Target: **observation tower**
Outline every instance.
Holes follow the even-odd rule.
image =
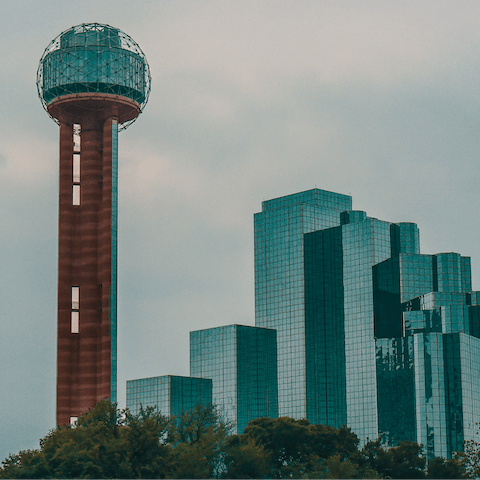
[[[71,27],[52,40],[41,57],[37,73],[38,94],[47,113],[60,126],[59,155],[58,307],[57,334],[57,392],[56,421],[58,425],[71,423],[102,399],[116,401],[117,335],[117,212],[118,132],[133,123],[146,105],[150,91],[150,71],[145,56],[135,41],[119,29],[99,23],[90,23]]]

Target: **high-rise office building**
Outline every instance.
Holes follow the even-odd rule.
[[[307,418],[313,423],[320,423],[339,427],[345,423],[352,428],[362,441],[376,439],[378,435],[374,324],[374,310],[372,266],[390,257],[396,249],[403,251],[410,249],[415,253],[418,249],[418,231],[415,224],[394,224],[368,217],[364,211],[347,211],[340,214],[340,225],[304,235],[305,289],[305,313],[307,356],[306,372],[307,376]]]
[[[365,212],[355,212],[341,213],[342,225],[305,235],[305,312],[307,355],[307,416],[313,423],[334,424],[337,428],[346,423],[361,437],[377,438],[376,410],[375,347],[374,343],[372,266],[390,256],[390,224],[366,216]],[[333,297],[326,289],[332,289]]]
[[[462,449],[464,441],[472,439],[478,440],[478,425],[480,418],[480,294],[471,291],[470,259],[452,252],[434,255],[399,254],[373,267],[374,287],[379,431],[391,444],[407,439],[423,444],[427,455],[449,457],[451,453]]]
[[[117,199],[118,131],[132,123],[141,112],[147,102],[150,89],[150,77],[148,64],[140,48],[129,36],[117,29],[107,25],[93,23],[75,26],[58,35],[46,48],[39,64],[37,75],[38,92],[44,108],[60,127],[58,291],[57,350],[57,424],[67,424],[86,412],[102,399],[116,400],[116,373],[117,237]]]
[[[219,411],[226,419],[234,423],[233,432],[242,434],[250,420],[261,417],[277,418],[278,414],[277,379],[277,336],[275,330],[241,325],[230,325],[220,327],[190,332],[190,376],[208,378],[213,381],[213,403],[219,407]]]
[[[306,203],[322,211],[322,196],[325,202],[324,208],[331,212],[328,199],[331,193],[314,190],[265,202],[262,214],[257,214],[255,225],[256,295],[256,325],[263,325],[268,311],[269,326],[279,328],[278,357],[283,359],[283,370],[279,367],[279,397],[290,403],[291,416],[338,427],[345,423],[358,435],[362,443],[381,436],[390,444],[409,439],[424,444],[428,455],[450,456],[452,452],[461,448],[465,440],[478,439],[473,425],[480,423],[480,363],[478,359],[480,324],[479,293],[471,291],[470,259],[453,253],[421,256],[418,227],[411,223],[395,224],[368,217],[365,212],[354,211],[348,206],[342,211],[332,212],[331,224],[301,231]],[[269,203],[280,206],[278,214],[268,217]],[[284,213],[280,208],[297,202],[302,206]],[[297,240],[296,250],[288,245],[292,239]],[[289,375],[296,375],[296,380],[286,381]]]
[[[140,411],[141,407],[155,406],[159,409],[161,413],[167,416],[175,416],[190,411],[199,405],[212,405],[212,380],[208,379],[168,375],[168,376],[153,377],[126,381],[126,406],[132,414],[137,415]]]
[[[305,328],[304,254],[303,234],[340,224],[340,212],[351,209],[351,197],[317,189],[262,202],[262,211],[254,216],[255,271],[255,326],[277,329],[278,363],[279,415],[297,418],[307,417],[306,392],[306,366],[307,358]]]

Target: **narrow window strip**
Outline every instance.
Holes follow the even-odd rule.
[[[80,154],[73,153],[73,183],[80,183]]]
[[[80,152],[81,146],[81,134],[80,136],[81,130],[81,125],[79,124],[73,124],[73,136],[74,152]]]
[[[76,286],[73,286],[72,289],[72,310],[78,310],[79,308],[79,293],[80,287]]]
[[[79,312],[77,311],[72,311],[71,314],[71,333],[74,334],[78,334],[79,332]]]
[[[75,205],[80,205],[80,185],[73,185],[73,197],[72,204]]]

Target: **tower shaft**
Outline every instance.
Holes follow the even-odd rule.
[[[57,401],[57,424],[67,424],[80,415],[85,413],[101,399],[116,400],[116,289],[117,173],[117,118],[113,109],[100,117],[94,113],[78,118],[63,114],[60,119],[59,213],[58,294]],[[80,135],[75,134],[76,128],[81,131]]]

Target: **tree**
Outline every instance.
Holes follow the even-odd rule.
[[[125,444],[126,464],[128,468],[130,478],[165,478],[168,476],[173,456],[173,448],[164,442],[167,435],[169,423],[166,418],[155,409],[150,406],[145,409],[141,408],[139,415],[133,415],[127,410],[125,414],[126,426],[123,431],[125,439]]]
[[[256,419],[250,422],[242,435],[230,440],[226,456],[227,462],[227,475],[245,478],[268,475],[274,478],[305,478],[309,476],[316,476],[328,472],[343,472],[342,475],[358,473],[358,466],[355,462],[355,456],[358,452],[358,438],[348,429],[344,427],[337,429],[327,426],[310,424],[307,420],[296,420],[286,417],[275,419],[263,418]],[[255,461],[247,462],[245,456],[245,451],[258,450]],[[269,471],[264,474],[266,465]]]
[[[220,476],[225,467],[223,460],[226,440],[231,430],[231,424],[223,420],[215,407],[201,405],[188,412],[172,417],[168,433],[167,440],[172,445],[173,451],[172,463],[170,467],[169,478],[216,478]]]
[[[362,454],[367,464],[381,476],[385,478],[425,478],[425,459],[422,455],[423,446],[411,441],[406,441],[400,442],[398,446],[387,448],[382,447],[380,438],[379,440],[368,442],[362,450]]]
[[[134,416],[117,409],[115,404],[105,401],[101,401],[85,415],[79,418],[75,426],[59,426],[40,441],[40,449],[21,452],[17,455],[12,455],[3,462],[0,475],[4,478],[165,478],[167,462],[171,457],[171,446],[164,444],[161,439],[165,437],[168,424],[167,419],[153,408],[142,409],[139,415]]]
[[[263,478],[269,475],[269,468],[271,457],[262,445],[257,445],[254,439],[250,437],[243,439],[241,435],[231,435],[227,440],[225,447],[225,454],[224,458],[225,470],[221,476],[224,478],[230,478],[234,479],[241,478]]]
[[[480,478],[480,444],[474,440],[470,440],[465,442],[464,447],[464,452],[463,461],[468,478]]]
[[[455,479],[468,478],[465,469],[465,465],[463,461],[463,457],[457,456],[453,458],[445,460],[444,458],[439,457],[435,457],[429,461],[427,469],[427,478],[446,479]]]
[[[5,459],[0,470],[0,478],[379,478],[455,478],[478,477],[480,461],[480,446],[472,441],[465,444],[465,452],[449,460],[434,458],[429,463],[427,471],[421,445],[407,441],[386,449],[379,440],[368,442],[362,450],[358,450],[358,437],[349,429],[310,424],[307,420],[296,420],[286,417],[274,419],[261,418],[251,421],[241,435],[231,435],[231,425],[223,420],[214,407],[201,405],[190,411],[168,419],[153,407],[142,409],[138,415],[118,410],[115,404],[102,400],[73,426],[60,426],[41,440],[39,449],[22,451]]]
[[[45,464],[43,466],[37,450],[24,450],[26,451],[21,451],[17,454],[10,454],[2,463],[2,467],[0,470],[0,478],[45,478],[47,475],[47,470]]]

